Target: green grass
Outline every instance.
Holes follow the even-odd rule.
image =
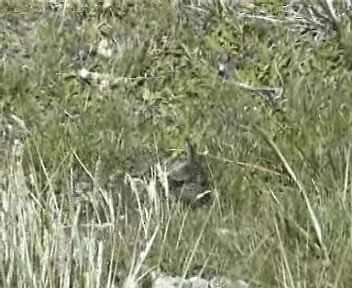
[[[253,20],[235,19],[224,11],[214,9],[210,28],[200,35],[196,33],[182,15],[176,22],[173,8],[168,3],[127,1],[105,12],[91,7],[85,16],[80,7],[69,9],[65,13],[45,11],[42,6],[24,1],[2,1],[0,5],[0,52],[1,58],[0,77],[1,139],[0,196],[0,287],[119,287],[136,272],[138,277],[146,273],[143,286],[150,287],[149,270],[159,268],[168,274],[189,277],[201,272],[204,277],[218,275],[244,280],[261,287],[348,287],[351,282],[350,269],[352,263],[351,242],[351,114],[349,58],[346,43],[333,36],[316,48],[313,36],[300,37],[285,25],[262,24]],[[168,192],[163,164],[168,157],[180,154],[186,136],[191,137],[205,157],[211,177],[209,188],[215,196],[213,203],[194,209],[183,207],[165,196]],[[116,87],[102,91],[79,82],[73,77],[82,66],[78,50],[87,49],[104,37],[116,40],[121,53],[108,59],[98,56],[90,58],[83,66],[90,71],[128,78]],[[213,62],[222,46],[239,56],[253,49],[255,54],[224,84],[217,78]],[[232,84],[239,81],[253,86],[281,86],[280,77],[284,80],[286,100],[277,110],[251,92]],[[147,251],[141,270],[135,268],[143,251]],[[280,14],[279,3],[269,7]],[[65,110],[76,117],[63,116]],[[24,145],[15,151],[17,141]],[[143,113],[135,113],[141,106]],[[79,186],[83,187],[78,198]]]

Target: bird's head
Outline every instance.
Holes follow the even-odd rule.
[[[196,153],[196,149],[195,145],[194,145],[189,137],[186,137],[185,141],[186,143],[187,154],[187,158],[190,160],[194,160]]]

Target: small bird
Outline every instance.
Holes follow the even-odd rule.
[[[236,69],[237,68],[237,64],[235,60],[233,55],[227,52],[223,52],[218,54],[215,60],[215,64],[218,76],[219,76],[224,80],[226,80],[230,78]]]
[[[168,175],[168,180],[170,184],[171,192],[181,201],[190,203],[197,199],[197,196],[203,193],[206,189],[207,177],[206,172],[204,167],[200,161],[197,161],[195,148],[188,137],[186,140],[187,155],[186,158],[180,160],[175,163],[170,167]]]
[[[202,184],[206,183],[206,175],[205,170],[202,164],[197,161],[196,156],[195,148],[191,142],[190,138],[186,138],[186,142],[187,154],[186,158],[180,160],[176,162],[170,167],[168,175],[169,181],[182,183],[183,182],[196,182]]]
[[[184,183],[179,191],[179,195],[175,195],[184,202],[187,203],[192,203],[203,198],[208,199],[205,186],[199,183],[195,182],[188,182]]]

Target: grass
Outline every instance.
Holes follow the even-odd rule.
[[[186,20],[185,14],[168,3],[125,1],[104,11],[92,5],[86,11],[79,5],[55,12],[35,2],[17,0],[0,2],[0,52],[2,56],[0,71],[1,144],[0,229],[0,287],[131,287],[138,278],[142,287],[151,287],[151,270],[160,269],[167,274],[188,277],[199,274],[204,277],[221,276],[245,280],[255,287],[347,287],[351,281],[351,162],[350,64],[348,40],[332,35],[318,46],[312,34],[299,35],[287,25],[269,24],[243,18],[234,19],[228,11],[212,7],[210,16],[191,10],[192,16]],[[206,160],[211,180],[209,188],[215,197],[213,203],[193,209],[186,208],[169,198],[164,164],[167,158],[182,154],[184,138],[191,137]],[[222,82],[216,74],[214,60],[221,49],[230,49],[243,64],[228,81]],[[90,71],[109,74],[122,79],[113,89],[102,89],[77,81],[75,76],[82,67]],[[283,81],[285,102],[275,108],[253,92],[234,85],[239,82],[256,87],[279,87]],[[88,54],[103,39],[114,40],[115,49],[110,58]],[[282,14],[281,1],[275,1],[268,9]],[[203,21],[211,24],[208,29],[199,32],[195,27]],[[252,56],[244,57],[248,51]]]

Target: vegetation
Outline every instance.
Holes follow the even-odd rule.
[[[348,287],[352,280],[350,270],[352,264],[351,171],[351,50],[350,17],[342,0],[333,8],[328,0],[296,8],[285,8],[282,1],[266,1],[230,8],[227,1],[206,1],[198,7],[167,1],[123,1],[101,4],[65,1],[62,6],[35,1],[1,0],[0,5],[0,107],[1,111],[0,198],[0,287],[131,287],[137,278],[143,287],[151,287],[150,271],[160,269],[168,274],[189,277],[199,273],[204,277],[221,276],[244,279],[254,287]],[[182,153],[186,137],[191,138],[207,165],[210,174],[209,189],[214,201],[195,208],[186,207],[169,197],[165,164]],[[230,53],[234,64],[224,80],[217,70],[217,56],[222,53]]]

